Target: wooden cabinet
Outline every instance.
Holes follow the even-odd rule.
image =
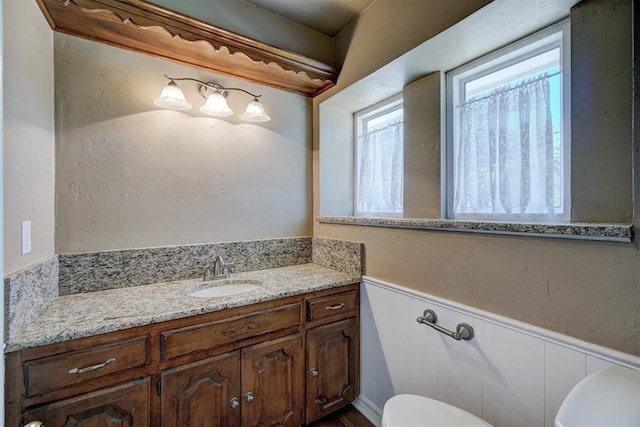
[[[161,332],[160,337],[161,360],[165,360],[215,347],[227,343],[263,335],[268,333],[300,325],[300,303],[294,303],[256,312],[188,326]]]
[[[314,421],[353,401],[356,397],[357,387],[358,353],[358,330],[355,317],[345,320],[314,328],[307,331],[307,361],[308,371],[307,386],[306,419],[307,423]]]
[[[79,426],[155,426],[172,427],[205,426],[246,427],[269,426],[296,427],[313,421],[351,402],[358,393],[359,284],[337,288],[240,307],[9,353],[6,360],[5,425],[14,427],[36,420],[44,422],[46,427]]]
[[[25,375],[25,392],[27,396],[40,395],[79,383],[94,380],[119,371],[146,365],[150,362],[149,345],[149,337],[147,335],[131,339],[97,346],[90,346],[77,351],[68,352],[58,355],[36,359],[24,363],[23,367]]]
[[[242,408],[243,426],[247,427],[268,426],[278,426],[287,427],[300,426],[303,420],[304,390],[304,358],[303,343],[301,335],[297,335],[279,340],[256,345],[242,350],[242,391],[243,397]]]
[[[335,318],[341,318],[347,316],[357,316],[357,312],[359,308],[358,292],[355,290],[344,292],[337,294],[317,297],[307,300],[307,319],[309,322],[327,320],[331,320]]]
[[[297,335],[252,346],[216,357],[168,370],[161,374],[161,418],[163,427],[238,426],[301,426],[304,389],[303,377],[304,361],[303,342],[301,336]]]
[[[149,406],[150,384],[149,377],[110,388],[49,404],[27,411],[25,418],[26,423],[37,420],[43,422],[46,427],[53,426],[73,427],[77,426],[88,427],[116,427],[149,426]]]
[[[343,292],[321,295],[307,299],[306,304],[306,409],[305,419],[308,424],[352,402],[359,392],[359,290],[353,288]]]
[[[161,382],[159,390],[161,397],[161,414],[162,426],[167,427],[190,426],[196,427],[210,425],[236,427],[241,425],[240,400],[240,353],[236,351],[226,354],[178,367],[165,371],[161,375]]]

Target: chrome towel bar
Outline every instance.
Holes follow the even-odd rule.
[[[432,309],[427,309],[423,312],[423,316],[417,318],[417,322],[428,326],[456,340],[465,340],[467,341],[473,339],[474,335],[474,331],[473,327],[466,323],[461,323],[457,325],[456,332],[454,332],[436,324],[437,320],[437,315]]]

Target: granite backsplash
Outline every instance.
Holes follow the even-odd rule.
[[[212,264],[216,256],[220,255],[229,266],[231,272],[242,272],[296,265],[312,262],[312,238],[305,237],[233,242],[110,251],[60,255],[60,276],[59,283],[60,295],[65,295],[188,279],[201,277],[206,267]]]
[[[364,244],[360,243],[326,238],[312,237],[312,260],[311,262],[349,274],[354,275],[360,275],[364,274]]]
[[[58,285],[59,271],[58,256],[54,255],[39,263],[5,277],[4,282],[4,320],[5,340],[9,341],[15,338],[24,326],[36,319],[58,296]]]

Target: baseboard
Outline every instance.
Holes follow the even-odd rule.
[[[352,401],[353,406],[361,413],[372,423],[377,427],[381,426],[382,418],[382,410],[376,406],[365,396],[361,394],[356,399],[353,403]]]

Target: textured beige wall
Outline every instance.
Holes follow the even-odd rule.
[[[573,8],[571,24],[572,39],[571,44],[572,82],[571,137],[576,143],[572,143],[572,181],[581,183],[571,189],[571,217],[576,221],[630,223],[633,218],[632,193],[632,159],[627,141],[632,139],[632,127],[630,123],[633,98],[631,92],[632,68],[619,66],[621,59],[629,61],[633,51],[630,25],[631,11],[631,0],[612,0],[608,1],[586,1]],[[586,89],[600,84],[605,90],[594,91]],[[616,18],[619,24],[612,24]]]
[[[409,84],[403,89],[404,143],[404,216],[408,218],[440,218],[441,210],[441,193],[440,189],[441,161],[441,143],[440,139],[441,131],[441,73],[437,72],[428,75]]]
[[[354,134],[353,115],[345,111],[323,106],[320,112],[323,120],[319,120],[323,137],[323,149],[320,155],[319,162],[323,164],[323,169],[319,173],[320,184],[323,190],[320,196],[323,215],[352,215],[354,211],[354,198],[355,190],[353,182],[354,158],[355,154],[353,149],[345,150],[345,141],[350,141]]]
[[[5,0],[3,6],[3,92],[4,126],[3,132],[4,144],[3,150],[4,208],[4,273],[9,274],[54,254],[54,116],[53,97],[54,90],[53,73],[53,35],[35,1]],[[21,256],[20,223],[26,220],[32,221],[32,252]]]
[[[344,87],[368,75],[423,42],[433,37],[488,4],[491,0],[428,0],[377,0],[374,4],[335,37],[335,48],[336,62],[342,65],[338,83]]]
[[[465,233],[426,231],[326,224],[314,222],[314,236],[359,241],[365,244],[365,268],[368,275],[513,318],[591,342],[635,355],[640,355],[640,256],[637,243],[628,244]],[[357,26],[348,50],[357,60],[346,59],[345,64],[351,64],[347,75],[363,77],[380,65],[380,57],[387,57],[388,52],[400,53],[413,47],[401,38],[383,32],[377,37],[376,26],[384,25],[383,17],[378,17],[365,26],[366,19],[361,20]],[[628,108],[616,108],[591,115],[588,125],[610,144],[613,152],[626,152],[629,160],[632,152],[631,113]],[[582,5],[593,13],[581,13],[581,20],[603,20],[607,28],[620,28],[631,38],[631,1],[590,0]],[[603,40],[595,48],[609,49],[617,60],[624,57],[622,69],[628,81],[620,85],[609,85],[607,81],[596,81],[582,89],[600,97],[604,92],[617,88],[616,97],[627,103],[631,97],[631,52]],[[314,212],[318,214],[318,135],[314,132]],[[390,47],[371,57],[362,54],[369,45]],[[395,23],[397,28],[411,27],[420,17],[405,16],[406,22]],[[630,206],[628,186],[624,185],[617,199]],[[318,117],[319,103],[333,94],[327,94],[314,100],[314,115]],[[583,23],[583,28],[601,28],[601,21],[590,25]],[[621,128],[609,137],[608,131],[617,126]],[[618,192],[615,186],[601,191]],[[574,138],[572,143],[581,148],[580,141]],[[334,93],[346,88],[339,84]],[[607,33],[599,32],[598,37],[606,38]],[[627,170],[630,182],[632,172],[624,165]]]
[[[310,235],[311,231],[311,100],[302,96],[204,72],[131,52],[60,34],[55,34],[56,116],[56,249],[59,253]],[[227,99],[237,114],[225,121],[198,112],[204,100],[197,94],[195,82],[179,82],[194,109],[185,113],[160,109],[152,103],[167,82],[163,73],[176,77],[192,77],[204,80],[215,80],[226,86],[239,87],[259,94],[272,120],[264,124],[247,124],[238,118],[251,98],[240,92],[231,93]]]

